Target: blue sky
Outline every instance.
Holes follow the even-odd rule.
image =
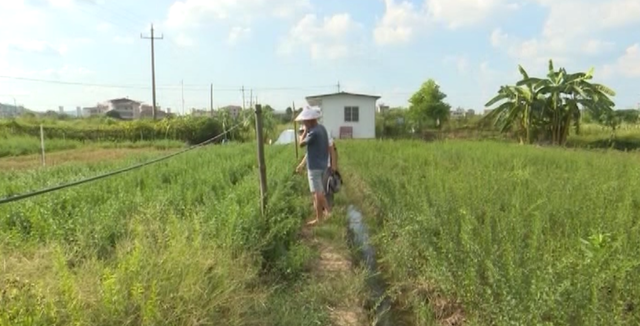
[[[209,85],[214,83],[214,106],[242,103],[241,87],[245,85],[247,102],[251,89],[260,102],[282,110],[294,102],[301,107],[305,96],[337,91],[339,82],[342,90],[382,95],[381,102],[402,106],[423,81],[431,77],[439,82],[451,105],[480,110],[501,84],[516,82],[519,62],[532,74],[545,73],[548,58],[570,70],[596,69],[596,80],[617,90],[616,102],[619,108],[636,107],[640,100],[640,1],[634,0],[343,0],[13,0],[0,2],[0,95],[0,102],[21,104],[40,111],[55,110],[61,105],[70,111],[77,106],[90,106],[114,97],[126,97],[151,103],[149,40],[140,39],[140,32],[148,35],[150,22],[165,39],[156,42],[156,78],[159,105],[179,113],[182,109],[181,80],[184,84],[184,107],[209,108]],[[20,80],[5,77],[35,79],[49,82]]]

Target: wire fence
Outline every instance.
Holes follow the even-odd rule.
[[[80,185],[120,174],[154,164],[188,152],[213,142],[230,132],[238,128],[250,120],[250,115],[242,121],[231,127],[225,131],[211,138],[182,150],[177,152],[127,167],[88,178],[62,184],[55,186],[34,191],[10,196],[0,199],[0,205],[6,204],[52,192]]]

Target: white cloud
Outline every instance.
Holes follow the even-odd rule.
[[[380,45],[385,45],[403,43],[410,41],[417,29],[427,24],[427,15],[420,9],[415,9],[413,3],[407,1],[403,1],[399,3],[393,0],[385,0],[385,14],[381,20],[379,20],[373,32],[375,42]]]
[[[453,64],[457,67],[456,68],[459,73],[465,73],[468,71],[469,67],[469,63],[468,59],[464,56],[456,55],[452,55],[454,56],[449,56],[445,57],[443,61],[444,61],[445,64]]]
[[[235,44],[240,40],[248,37],[251,32],[251,28],[247,27],[239,27],[237,26],[232,28],[228,36],[228,43],[231,44]]]
[[[408,0],[385,0],[385,14],[378,22],[373,32],[375,42],[379,45],[385,45],[407,43],[416,35],[437,23],[442,24],[451,29],[466,27],[484,22],[491,17],[498,15],[504,11],[518,9],[519,5],[510,0],[426,0],[420,8],[416,8],[413,3]]]
[[[615,64],[605,65],[604,69],[605,75],[611,76],[614,75],[621,75],[633,78],[640,77],[640,43],[637,43],[630,46],[626,49],[624,54],[618,58]]]
[[[74,0],[48,0],[49,4],[50,4],[55,7],[70,7],[74,2]]]
[[[14,34],[19,31],[26,29],[31,30],[35,30],[46,26],[48,21],[47,17],[44,12],[26,4],[23,0],[14,0],[10,1],[0,1],[0,33],[3,31],[10,31]]]
[[[38,70],[30,69],[25,69],[14,64],[0,60],[0,71],[7,75],[12,76],[28,78],[60,79],[61,80],[71,80],[93,74],[92,70],[82,67],[70,65],[67,64],[57,68],[51,68]]]
[[[135,40],[133,37],[129,36],[115,36],[112,40],[116,43],[123,44],[132,44],[136,41]]]
[[[609,52],[614,49],[616,43],[601,40],[597,39],[591,39],[584,44],[582,49],[585,53],[595,55],[607,52]]]
[[[551,58],[556,62],[563,64],[576,61],[576,59],[584,55],[599,56],[614,50],[616,44],[607,40],[603,34],[609,30],[628,28],[634,25],[640,25],[640,0],[532,0],[536,3],[548,9],[549,12],[539,36],[528,39],[521,39],[505,33],[499,29],[494,30],[490,38],[491,43],[494,47],[503,49],[512,57],[524,65],[546,66],[546,62]]]
[[[478,24],[493,16],[498,15],[503,9],[517,9],[519,6],[511,0],[428,0],[426,4],[429,14],[435,21],[443,23],[449,28],[453,29]]]
[[[578,38],[572,37],[568,37],[564,34],[560,34],[548,37],[544,36],[527,39],[522,39],[504,32],[500,29],[496,29],[491,34],[489,38],[492,45],[496,48],[502,49],[511,57],[526,68],[536,72],[546,71],[548,60],[552,59],[555,63],[564,65],[576,61],[576,59],[585,55],[595,56],[604,54],[612,51],[615,47],[615,43],[595,38],[582,37]]]
[[[183,0],[174,2],[169,9],[166,21],[166,26],[172,28],[183,28],[196,27],[213,20],[224,20],[233,22],[238,24],[249,25],[255,18],[272,16],[270,17],[288,18],[299,12],[309,10],[311,6],[309,0],[197,0]]]
[[[12,51],[22,52],[29,53],[36,53],[52,55],[63,55],[67,53],[68,49],[67,45],[61,44],[56,45],[51,43],[47,41],[40,40],[18,39],[10,40],[6,43],[6,48]]]
[[[290,31],[285,41],[281,44],[280,51],[281,54],[291,54],[295,47],[302,46],[306,47],[310,52],[312,59],[337,59],[352,56],[357,52],[358,43],[362,30],[362,25],[354,21],[349,14],[345,13],[324,17],[321,21],[315,14],[309,14],[303,17]]]
[[[111,30],[113,27],[114,26],[109,23],[104,22],[97,25],[96,29],[101,32],[105,32]]]
[[[195,45],[195,40],[192,38],[181,32],[178,36],[173,39],[173,40],[178,46],[183,47],[191,47]]]
[[[539,39],[536,38],[524,40],[506,33],[499,29],[495,29],[490,36],[490,42],[495,47],[506,51],[508,55],[516,60],[527,69],[532,69],[536,71],[545,67],[549,59],[553,59],[556,63],[562,63],[567,60],[566,55],[570,48],[568,44],[559,38]],[[578,47],[578,51],[583,50]]]
[[[498,28],[493,31],[490,37],[491,44],[495,47],[501,47],[505,45],[509,40],[509,39],[508,35]]]
[[[561,1],[555,0],[535,0],[540,4],[549,9],[549,14],[544,25],[543,35],[547,37],[560,34],[566,35],[570,37],[574,37],[610,29],[614,29],[636,25],[640,25],[640,1],[636,0],[565,0]]]

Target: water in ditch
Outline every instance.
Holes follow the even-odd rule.
[[[349,236],[352,247],[359,253],[359,258],[366,268],[368,272],[367,284],[371,291],[372,295],[371,301],[374,307],[375,314],[373,326],[388,326],[393,325],[390,311],[391,305],[390,298],[386,295],[385,284],[377,269],[375,251],[369,240],[369,234],[361,213],[355,206],[350,205],[347,210]]]

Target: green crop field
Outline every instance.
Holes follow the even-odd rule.
[[[637,154],[538,147],[479,141],[340,141],[338,145],[345,187],[338,200],[340,206],[352,202],[363,209],[393,303],[395,324],[434,325],[463,316],[467,325],[640,325],[640,224],[637,213],[640,206],[640,158]],[[332,321],[325,306],[341,307],[336,288],[307,285],[332,281],[307,274],[313,251],[299,240],[299,232],[310,211],[305,179],[291,176],[296,163],[291,146],[266,146],[269,190],[269,212],[265,219],[260,214],[255,144],[204,147],[161,163],[96,182],[0,206],[0,325],[329,325]],[[0,197],[87,177],[159,156],[158,152],[94,164],[71,163],[55,167],[0,173]],[[345,226],[343,210],[339,206],[332,222],[318,227],[317,235]],[[344,278],[342,291],[355,290],[355,278]]]
[[[350,196],[360,199],[367,209],[385,275],[400,315],[413,325],[430,325],[437,319],[444,320],[457,309],[467,320],[466,325],[640,325],[640,161],[638,155],[615,152],[604,153],[481,142],[441,142],[429,144],[409,141],[385,142],[354,141],[339,143],[342,166],[351,183]]]
[[[266,154],[270,203],[268,218],[260,216],[255,144],[205,147],[148,167],[92,183],[0,206],[0,325],[308,325],[327,324],[321,306],[314,305],[281,286],[298,279],[310,252],[296,241],[297,233],[310,211],[303,181],[290,177],[295,161],[290,147],[268,147]],[[95,175],[148,159],[156,153],[125,160],[92,165],[74,164],[51,168],[0,174],[1,197]]]

